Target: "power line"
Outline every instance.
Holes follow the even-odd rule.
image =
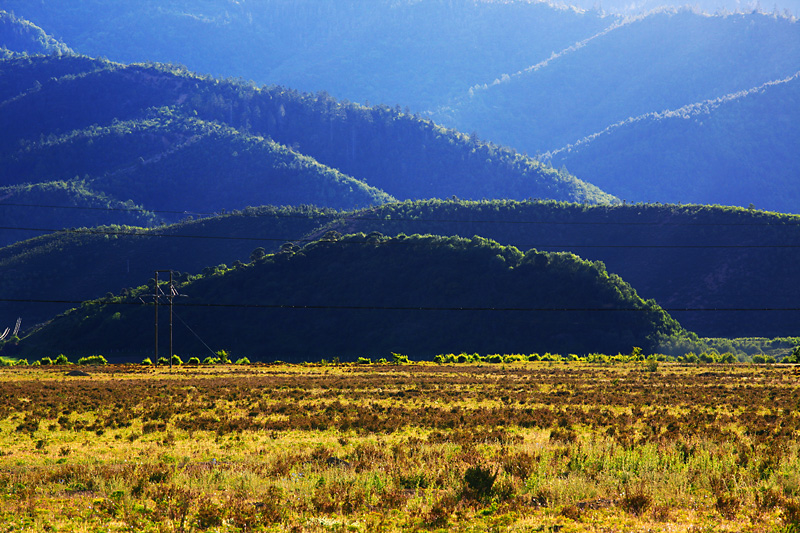
[[[623,226],[748,226],[800,226],[800,220],[773,222],[688,222],[666,221],[578,221],[512,220],[440,218],[433,218],[416,217],[412,218],[398,217],[389,218],[364,216],[357,211],[353,212],[342,212],[335,214],[314,213],[310,215],[285,213],[247,213],[246,208],[234,210],[230,215],[255,217],[341,219],[392,222],[431,222],[477,224],[565,225],[600,225]],[[214,217],[226,214],[223,212],[195,212],[187,210],[152,210],[141,208],[123,208],[80,206],[66,206],[42,204],[8,203],[0,202],[0,206],[99,211],[115,212],[150,213],[157,213],[192,216]],[[795,218],[800,218],[800,215],[783,214]],[[529,205],[523,202],[519,202],[520,206]]]
[[[8,230],[31,231],[46,233],[67,233],[81,235],[103,235],[133,237],[181,238],[186,239],[266,242],[281,242],[306,243],[317,242],[321,239],[317,239],[229,236],[155,233],[147,229],[135,232],[89,228],[54,229],[0,226],[0,230]],[[649,249],[778,249],[784,248],[789,249],[800,248],[800,244],[737,244],[723,245],[713,244],[692,245],[672,244],[662,245],[648,244],[636,245],[614,244],[571,244],[549,243],[535,243],[533,244],[513,244],[513,246],[526,249],[535,248],[554,248],[565,249],[588,248]],[[330,241],[323,242],[346,244],[371,244],[369,240],[342,240]],[[446,242],[439,243],[433,242],[422,243],[409,241],[409,244],[431,246],[446,245]]]
[[[484,312],[488,311],[511,312],[593,312],[597,311],[608,312],[644,312],[661,310],[668,312],[760,312],[764,311],[795,312],[800,311],[800,307],[788,307],[784,308],[772,307],[692,308],[684,307],[666,308],[632,307],[618,308],[596,307],[487,307],[449,306],[399,306],[353,305],[254,304],[238,303],[198,303],[175,304],[175,308],[225,308],[248,309],[292,309],[325,310],[360,310],[371,311],[375,310],[402,311],[473,311]],[[22,299],[0,298],[0,302],[15,303],[40,303],[77,304],[90,303],[94,305],[113,305],[142,306],[141,301],[119,301],[52,299]]]

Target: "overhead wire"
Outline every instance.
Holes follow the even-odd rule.
[[[140,231],[127,231],[96,228],[74,228],[62,229],[0,226],[0,230],[36,231],[48,234],[53,233],[60,233],[133,237],[166,238],[173,238],[209,240],[307,243],[316,242],[322,239],[282,237],[249,237],[243,236],[157,233],[152,230],[144,228]],[[512,244],[518,248],[530,249],[535,248],[557,248],[561,249],[584,248],[655,249],[760,249],[783,248],[800,248],[800,242],[796,244],[680,244],[580,244],[546,243],[524,243]],[[372,242],[368,240],[348,240],[344,241],[326,241],[344,244],[366,244]],[[419,245],[434,246],[447,243],[413,243]]]
[[[246,309],[286,309],[309,310],[348,310],[371,311],[379,310],[396,311],[460,311],[483,312],[487,311],[498,312],[592,312],[596,311],[611,312],[650,312],[655,310],[649,307],[622,307],[618,308],[600,307],[512,307],[468,306],[402,306],[368,305],[300,304],[219,303],[211,302],[175,303],[174,308],[223,308]],[[90,303],[96,305],[153,306],[153,303],[131,300],[127,301],[98,299],[94,300],[52,299],[28,299],[0,298],[0,302],[14,303],[80,304]],[[763,311],[798,312],[800,307],[762,307],[700,308],[678,307],[666,308],[660,307],[657,309],[669,312],[715,312],[719,311],[736,312],[759,312]]]

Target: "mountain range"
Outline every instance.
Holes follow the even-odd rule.
[[[709,123],[727,124],[732,107],[708,104],[783,82],[800,72],[800,24],[780,6],[766,6],[766,14],[751,6],[737,13],[718,7],[663,8],[638,14],[640,4],[628,3],[605,14],[598,5],[591,11],[524,0],[500,2],[464,0],[313,0],[286,3],[276,0],[177,2],[87,2],[7,0],[3,7],[46,31],[77,52],[124,62],[157,61],[183,64],[193,71],[253,80],[257,85],[276,84],[302,91],[330,93],[336,100],[399,106],[439,124],[534,156],[565,151],[600,135],[614,147],[627,147],[630,139],[621,125],[635,120],[639,127],[636,138],[659,140],[648,146],[638,143],[629,150],[612,150],[616,169],[597,172],[578,157],[550,160],[578,177],[628,201],[658,201],[727,204],[793,212],[797,192],[787,191],[779,198],[762,185],[774,176],[792,176],[799,163],[792,143],[780,140],[797,138],[797,121],[775,110],[790,109],[783,99],[793,88],[766,91],[741,111],[747,134],[740,139],[730,127],[709,127],[670,135],[662,123],[639,120],[705,106]],[[743,184],[732,189],[716,187],[731,176],[732,168]],[[649,162],[684,153],[672,157],[663,173],[652,171]],[[652,183],[654,192],[645,194],[640,183]],[[746,146],[747,157],[730,158]],[[662,190],[673,190],[669,197],[658,197]]]

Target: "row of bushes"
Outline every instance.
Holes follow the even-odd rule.
[[[185,362],[177,355],[173,355],[171,361],[165,357],[158,358],[155,366],[166,366],[171,365],[175,366],[188,365],[205,365],[226,364],[249,365],[250,363],[249,359],[245,357],[240,358],[233,362],[227,357],[215,357],[211,356],[207,357],[201,361],[198,357],[191,357]],[[144,366],[152,366],[153,362],[151,358],[145,358],[140,364]]]
[[[542,355],[536,354],[509,354],[505,355],[495,354],[486,355],[461,353],[462,354],[441,354],[434,357],[434,362],[438,364],[465,364],[488,363],[496,364],[520,362],[583,362],[608,364],[638,362],[663,362],[721,364],[730,364],[740,362],[751,362],[757,364],[773,364],[777,362],[774,356],[763,354],[756,354],[751,357],[738,357],[732,353],[728,352],[721,354],[704,352],[699,354],[689,352],[682,356],[675,357],[663,354],[657,354],[646,356],[635,347],[633,353],[628,355],[619,354],[612,356],[600,354],[590,354],[586,356],[580,356],[573,354],[564,355],[547,353]],[[794,353],[780,360],[781,363],[800,363],[800,352],[796,349]],[[362,363],[362,358],[357,362]]]

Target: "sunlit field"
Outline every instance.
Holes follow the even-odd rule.
[[[800,531],[799,389],[797,372],[789,365],[596,364],[543,362],[471,365],[241,365],[161,367],[122,366],[82,367],[90,376],[67,376],[74,367],[7,367],[0,369],[0,488],[2,492],[0,531],[563,531]]]

